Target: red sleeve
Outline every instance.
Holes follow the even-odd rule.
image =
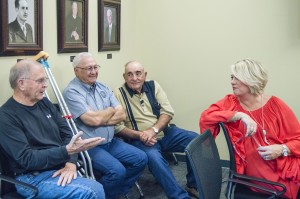
[[[274,97],[274,103],[272,103],[272,108],[274,112],[277,116],[278,130],[278,138],[281,142],[278,143],[283,143],[287,145],[287,146],[291,151],[292,155],[284,158],[277,158],[277,167],[279,175],[283,178],[290,180],[294,182],[299,182],[300,178],[300,152],[299,148],[300,144],[300,125],[294,113],[283,101],[278,98]]]
[[[215,138],[218,134],[220,129],[218,123],[221,122],[225,122],[227,121],[235,114],[237,105],[238,105],[236,96],[229,94],[231,95],[226,95],[224,98],[213,104],[207,109],[206,110],[202,112],[199,123],[200,131],[200,133],[204,131],[209,128],[212,132]]]
[[[300,152],[299,148],[300,144],[300,125],[297,119],[297,118],[293,112],[283,101],[276,97],[274,97],[274,103],[272,103],[272,109],[276,115],[277,116],[278,130],[279,136],[278,134],[278,139],[282,141],[282,143],[286,144],[291,151],[294,156],[300,157]]]

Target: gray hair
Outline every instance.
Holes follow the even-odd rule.
[[[233,65],[231,67],[232,74],[241,81],[249,87],[251,93],[254,94],[262,94],[266,85],[268,81],[268,77],[267,73],[260,63],[257,61],[250,59],[245,59],[240,61],[239,61]]]
[[[11,88],[14,89],[16,88],[18,80],[21,78],[27,78],[30,76],[31,72],[32,65],[38,64],[42,66],[40,63],[31,59],[25,59],[18,62],[10,69],[9,80]]]
[[[107,16],[112,16],[112,12],[111,9],[108,9],[107,12]]]
[[[83,52],[78,54],[74,57],[73,62],[72,64],[75,69],[78,65],[79,67],[79,65],[83,58],[88,57],[93,57],[91,53],[87,52]]]

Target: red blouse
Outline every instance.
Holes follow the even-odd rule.
[[[287,188],[286,197],[291,198],[296,198],[300,184],[300,125],[294,113],[283,101],[273,95],[263,107],[253,111],[252,110],[250,115],[249,111],[243,109],[235,95],[230,94],[225,97],[211,106],[201,114],[199,124],[201,133],[202,132],[209,127],[215,138],[218,134],[220,129],[218,123],[220,122],[224,122],[228,130],[232,142],[234,143],[245,134],[246,128],[241,120],[240,121],[225,123],[237,112],[242,112],[248,114],[252,119],[258,123],[257,131],[253,138],[251,137],[247,137],[237,142],[234,147],[236,152],[235,154],[237,167],[237,172],[242,174],[244,173],[248,175],[266,179],[284,184]],[[262,129],[263,124],[262,121],[264,121],[264,128],[266,132],[266,137],[269,144],[285,144],[290,150],[292,155],[285,157],[279,157],[273,160],[263,160],[257,151],[258,144],[263,146],[268,145],[264,140]]]

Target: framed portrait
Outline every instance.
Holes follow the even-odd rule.
[[[120,29],[121,5],[121,0],[98,0],[98,51],[107,51],[120,50]]]
[[[58,49],[58,53],[81,52],[88,52],[88,0],[57,0],[57,32],[58,38],[57,43]]]
[[[2,34],[0,44],[0,56],[8,56],[31,55],[35,55],[43,49],[43,27],[42,0],[21,0],[17,1],[11,0],[1,0],[0,7],[1,11],[0,30]]]

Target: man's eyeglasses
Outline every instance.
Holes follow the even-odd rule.
[[[76,68],[79,68],[85,70],[89,72],[92,72],[94,69],[94,71],[98,71],[101,66],[100,65],[96,65],[94,66],[80,67],[77,66]]]
[[[50,80],[46,77],[44,78],[37,79],[35,80],[36,79],[26,78],[19,78],[24,80],[28,79],[26,80],[31,80],[37,83],[38,84],[45,85],[43,84],[48,84],[48,80]]]

